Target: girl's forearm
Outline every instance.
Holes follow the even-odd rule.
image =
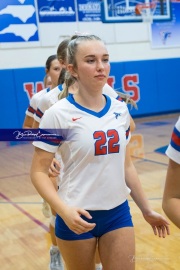
[[[42,198],[46,200],[55,211],[60,215],[62,215],[66,207],[66,204],[60,199],[56,190],[51,180],[48,175],[42,172],[35,172],[31,174],[31,180],[37,191],[42,197]]]
[[[126,181],[127,185],[131,190],[131,192],[130,194],[134,201],[140,209],[144,215],[148,214],[151,210],[151,208],[146,196],[144,192],[140,181],[135,168],[133,164],[130,164],[132,165],[127,168],[126,169],[125,173],[126,177]]]

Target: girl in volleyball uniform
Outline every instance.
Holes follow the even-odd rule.
[[[36,114],[34,114],[34,125],[37,129],[38,127],[43,115],[47,109],[48,109],[59,100],[59,96],[62,90],[62,85],[59,85],[59,86],[52,90],[51,91],[51,92],[46,94],[40,101],[37,109]],[[58,153],[55,153],[55,158],[51,164],[50,170],[57,178],[57,184],[60,191],[61,187],[63,170],[63,163],[61,157]],[[104,93],[117,99],[121,101],[122,101],[121,97],[107,84],[106,84],[103,89],[103,93]],[[99,259],[97,264],[96,262],[96,269],[101,269],[101,265],[99,263]],[[72,89],[72,85],[70,88],[70,92],[76,92],[77,90],[76,91],[77,88]],[[61,168],[61,170],[60,175],[58,169],[59,165]],[[97,259],[98,257],[98,253],[97,255]]]
[[[128,259],[135,251],[134,231],[127,199],[130,192],[132,197],[142,212],[145,219],[152,227],[155,234],[165,237],[168,230],[168,223],[162,216],[152,210],[144,194],[134,166],[130,157],[128,143],[130,139],[130,116],[126,104],[101,93],[108,77],[110,69],[109,55],[105,45],[99,37],[92,35],[78,37],[68,44],[68,70],[71,76],[77,80],[79,88],[77,93],[60,100],[45,112],[40,125],[42,129],[53,129],[51,134],[41,141],[34,142],[35,148],[31,169],[31,179],[38,192],[46,199],[57,212],[56,229],[57,243],[62,254],[68,269],[76,270],[95,269],[95,254],[98,241],[100,256],[105,269],[121,269],[134,270],[134,262]],[[51,182],[48,175],[48,169],[56,151],[61,155],[64,167],[58,195]]]

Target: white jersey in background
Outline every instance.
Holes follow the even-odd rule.
[[[58,97],[63,88],[62,85],[58,85],[58,86],[54,88],[49,92],[44,95],[39,101],[36,112],[34,115],[34,120],[35,120],[40,123],[42,117],[46,110],[48,109],[54,104],[58,101]]]
[[[103,88],[103,94],[107,95],[114,98],[118,98],[118,95],[114,89],[106,83]]]
[[[50,91],[50,88],[46,88],[44,89],[43,89],[35,94],[34,94],[30,100],[29,106],[26,111],[25,114],[33,118],[35,113],[36,113],[37,108],[39,101],[43,96],[44,95]]]
[[[166,155],[175,162],[179,164],[180,164],[180,116],[174,127],[173,132],[172,134],[170,143],[166,151]]]
[[[55,144],[54,141],[38,142],[33,142],[34,145],[46,151],[54,153],[58,152],[61,156],[64,166],[62,180],[60,183],[58,192],[61,199],[68,204],[90,210],[106,210],[111,209],[123,203],[127,198],[130,191],[125,182],[124,168],[126,145],[130,139],[129,127],[130,123],[130,116],[125,102],[120,102],[113,98],[106,96],[106,105],[99,113],[95,112],[81,106],[75,102],[72,94],[67,97],[59,101],[46,111],[40,124],[40,128],[45,129],[60,129],[61,135],[67,139],[64,142]]]

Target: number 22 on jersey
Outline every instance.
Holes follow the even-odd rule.
[[[111,129],[106,132],[102,131],[95,131],[93,135],[94,139],[96,140],[95,143],[95,155],[105,155],[114,153],[118,153],[120,148],[119,140],[119,136],[118,132],[114,129]]]

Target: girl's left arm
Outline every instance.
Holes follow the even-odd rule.
[[[164,237],[168,234],[169,235],[170,234],[169,225],[168,221],[161,215],[158,213],[152,210],[145,194],[142,187],[136,170],[131,158],[129,149],[129,145],[127,145],[126,149],[125,170],[125,178],[127,186],[131,189],[131,194],[130,194],[136,204],[140,209],[146,221],[150,224],[153,229],[155,235],[159,234],[159,237]]]

